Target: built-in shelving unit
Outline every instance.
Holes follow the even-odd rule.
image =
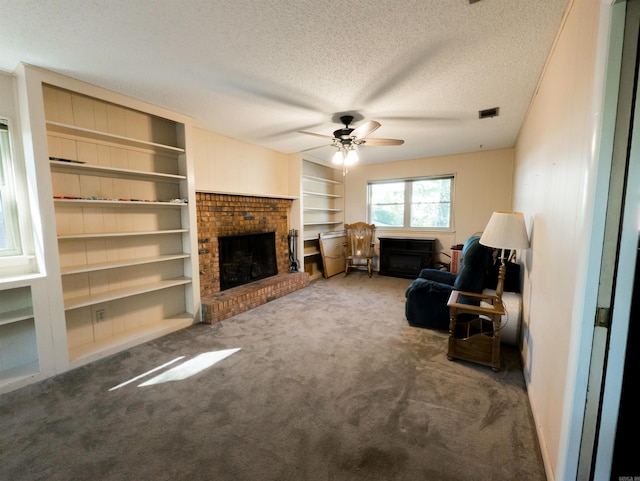
[[[195,209],[188,203],[194,200],[189,183],[185,123],[129,106],[126,99],[121,103],[43,82],[42,89],[48,147],[48,158],[54,206],[67,345],[70,364],[81,364],[191,324],[195,317],[193,273],[197,271],[197,258],[193,252],[194,221]]]
[[[320,252],[318,241],[318,235],[322,232],[331,232],[337,230],[342,230],[344,219],[343,184],[341,171],[303,159],[302,177],[303,181],[303,197],[302,201],[303,219],[303,235],[304,269],[310,274],[311,278],[316,278],[322,275]]]
[[[20,379],[39,373],[39,362],[31,291],[29,287],[25,286],[0,291],[0,386],[15,382]]]

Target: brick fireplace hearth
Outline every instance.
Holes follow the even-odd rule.
[[[303,272],[289,273],[288,237],[288,219],[292,201],[288,199],[231,195],[197,192],[196,197],[200,280],[203,322],[214,323],[240,313],[309,285],[309,275]],[[275,232],[277,275],[248,284],[220,292],[220,278],[218,244],[218,237],[262,232]]]

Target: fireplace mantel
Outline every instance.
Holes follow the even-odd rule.
[[[211,191],[203,190],[198,193],[207,194],[211,194],[231,196],[250,197],[264,198],[271,199],[278,199],[295,200],[299,199],[299,196],[295,196],[275,194],[271,194],[265,193],[266,194],[246,193],[229,192],[219,191]]]

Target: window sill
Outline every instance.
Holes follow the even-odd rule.
[[[0,276],[0,280],[4,281],[8,279],[12,279],[34,275],[38,274],[36,259],[34,255],[22,255],[18,256],[14,256],[0,257],[0,270],[2,273]]]

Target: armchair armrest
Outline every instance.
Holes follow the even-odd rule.
[[[453,286],[456,278],[456,274],[447,271],[443,271],[435,269],[426,268],[421,270],[419,277],[420,278],[448,285]]]

